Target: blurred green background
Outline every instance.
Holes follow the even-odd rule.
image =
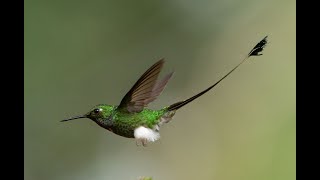
[[[141,176],[152,176],[154,180],[188,180],[201,179],[234,180],[295,180],[296,152],[295,148],[296,122],[296,81],[296,37],[296,3],[292,0],[217,0],[213,1],[179,0],[138,0],[134,1],[98,0],[87,1],[83,0],[25,0],[25,71],[24,176],[26,180],[135,180]],[[146,147],[137,147],[134,140],[117,136],[101,128],[93,122],[87,119],[64,123],[58,121],[71,116],[85,113],[93,106],[100,103],[117,104],[145,70],[160,58],[167,58],[162,76],[172,70],[176,72],[159,99],[151,104],[149,108],[160,108],[192,96],[217,81],[238,63],[264,35],[269,35],[269,43],[260,57],[253,57],[209,93],[179,110],[172,121],[161,129],[161,140]]]

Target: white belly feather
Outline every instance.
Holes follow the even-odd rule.
[[[160,122],[152,129],[141,126],[135,129],[134,132],[134,136],[137,141],[141,141],[144,146],[149,142],[153,142],[158,140],[159,138],[160,140],[160,132],[159,134],[160,126],[164,124],[164,123],[168,123],[171,120],[175,113],[175,111],[172,111],[168,112],[160,118]]]
[[[137,128],[134,131],[134,135],[135,139],[144,141],[148,141],[144,143],[150,142],[153,142],[159,139],[160,137],[160,133],[155,130],[152,130],[152,129],[141,126]]]

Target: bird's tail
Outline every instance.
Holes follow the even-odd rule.
[[[191,102],[204,94],[210,90],[218,84],[229,75],[236,69],[246,60],[250,57],[253,56],[259,56],[263,54],[259,54],[263,49],[267,43],[267,36],[257,44],[243,60],[235,67],[223,77],[218,81],[214,84],[201,92],[195,95],[190,98],[183,101],[178,102],[173,104],[168,107],[167,108],[168,111],[175,111],[180,108]]]

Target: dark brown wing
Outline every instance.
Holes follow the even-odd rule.
[[[129,112],[139,112],[151,102],[154,100],[160,95],[168,81],[169,80],[173,73],[168,74],[164,79],[158,82],[157,83],[157,79],[162,68],[164,63],[164,59],[161,59],[149,68],[138,80],[124,97],[121,102],[118,108],[121,109],[125,110]]]

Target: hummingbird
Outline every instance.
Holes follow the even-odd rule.
[[[158,110],[147,109],[147,105],[156,99],[161,94],[174,72],[168,73],[162,80],[157,80],[165,61],[161,59],[151,66],[136,82],[123,98],[119,105],[98,104],[85,114],[78,116],[76,116],[60,121],[63,122],[82,118],[86,118],[90,119],[100,126],[112,132],[117,135],[128,138],[135,138],[137,145],[141,143],[145,147],[147,143],[157,141],[160,137],[160,128],[162,125],[171,121],[177,110],[201,96],[217,85],[229,75],[251,56],[260,56],[262,51],[267,43],[267,35],[252,49],[242,61],[218,81],[206,89],[195,95],[185,100],[177,102]]]

